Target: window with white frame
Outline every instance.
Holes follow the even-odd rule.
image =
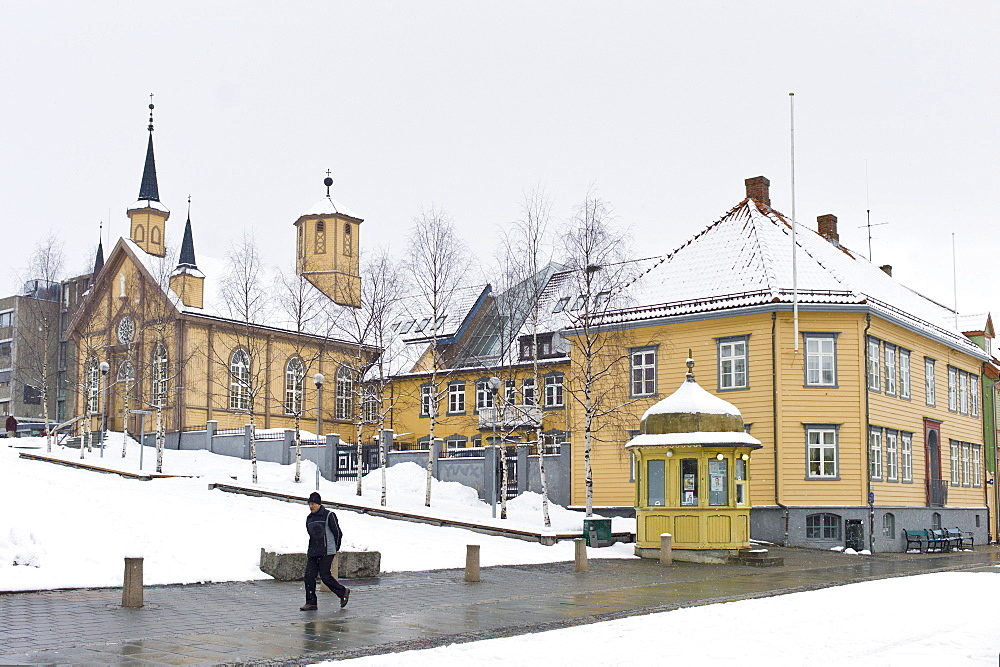
[[[929,406],[936,406],[935,378],[935,360],[925,357],[925,404]]]
[[[898,481],[898,433],[893,430],[886,430],[885,435],[885,477],[887,481]]]
[[[250,371],[250,358],[246,350],[241,348],[234,351],[230,360],[230,379],[229,406],[231,410],[245,411],[249,409],[250,389],[251,376]]]
[[[448,410],[449,414],[459,414],[465,412],[465,407],[466,387],[464,382],[451,382],[448,386]]]
[[[504,402],[511,404],[517,404],[517,386],[515,380],[506,380],[504,386]]]
[[[424,417],[428,417],[431,415],[433,399],[433,388],[430,384],[421,385],[420,397],[421,401],[420,416]]]
[[[285,376],[285,398],[284,405],[286,414],[300,414],[302,410],[303,389],[304,385],[305,366],[301,359],[297,357],[293,357],[286,363]]]
[[[166,347],[161,343],[157,343],[154,348],[151,366],[151,397],[154,406],[161,406],[165,405],[166,399],[169,361]],[[249,369],[249,360],[247,363],[247,369]]]
[[[354,402],[354,378],[353,373],[349,367],[343,365],[338,368],[336,376],[335,407],[335,419],[342,420],[349,420],[353,418],[354,414],[353,406]]]
[[[969,375],[963,371],[959,371],[959,412],[962,414],[969,414]]]
[[[952,486],[959,486],[961,482],[960,446],[959,442],[952,440],[950,443],[950,463],[951,467],[950,474],[950,482]]]
[[[633,349],[630,354],[631,372],[631,397],[651,396],[656,394],[656,347]]]
[[[838,477],[838,432],[835,425],[806,425],[806,436],[808,465],[807,476],[812,479],[831,479]]]
[[[900,433],[900,474],[903,482],[913,482],[913,477],[912,439],[912,433]]]
[[[493,395],[489,386],[488,380],[483,379],[476,382],[476,410],[493,408]]]
[[[92,356],[88,363],[86,371],[86,401],[88,413],[98,413],[99,405],[100,375],[98,358],[96,356]]]
[[[880,340],[873,338],[869,338],[867,343],[868,385],[868,389],[872,391],[880,391],[881,371],[881,349]]]
[[[873,427],[869,433],[869,473],[871,479],[880,480],[883,476],[883,466],[882,433],[881,429]]]
[[[911,398],[911,382],[910,359],[910,351],[900,348],[899,353],[899,394],[900,398],[907,399]]]
[[[748,365],[747,336],[736,337],[722,338],[717,341],[719,367],[718,371],[719,385],[719,390],[748,389]]]
[[[381,405],[377,392],[374,386],[366,385],[364,389],[362,405],[362,418],[365,423],[377,423],[380,417]]]
[[[836,370],[836,336],[832,334],[804,334],[806,352],[805,385],[811,387],[825,387],[836,386],[837,381]]]
[[[970,373],[969,378],[970,412],[971,416],[979,417],[979,407],[980,403],[979,398],[979,377]]]
[[[970,443],[961,443],[961,450],[962,486],[971,486],[971,448]]]
[[[949,366],[947,370],[948,374],[948,401],[949,411],[958,412],[958,369]]]
[[[11,327],[13,320],[12,318],[13,314],[13,310],[9,310],[4,312],[0,312],[0,328],[4,328]]]
[[[978,445],[971,445],[971,452],[972,458],[971,462],[972,470],[972,485],[976,487],[982,487],[982,446]]]
[[[897,373],[896,354],[897,350],[896,346],[886,343],[884,347],[885,386],[885,394],[894,396],[897,392]]]
[[[524,405],[537,405],[536,389],[534,378],[524,378],[522,381],[522,396]]]
[[[564,388],[563,384],[564,378],[564,374],[558,373],[556,374],[548,375],[544,378],[545,388],[545,407],[563,407],[564,403],[564,398],[563,394]]]

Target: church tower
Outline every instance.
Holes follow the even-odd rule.
[[[159,198],[152,139],[153,127],[153,113],[154,106],[151,102],[148,130],[149,136],[145,162],[138,200],[127,212],[130,219],[130,238],[143,250],[149,254],[160,257],[165,257],[165,224],[170,214],[168,209],[160,203]]]
[[[195,308],[204,308],[204,274],[197,268],[194,250],[190,216],[190,197],[189,197],[187,218],[179,258],[178,265],[170,275],[169,282],[170,289],[177,295],[185,306]]]
[[[324,181],[327,189],[326,197],[300,216],[294,224],[297,229],[296,271],[336,303],[345,306],[357,308],[361,306],[361,281],[359,267],[359,226],[364,221],[342,205],[331,198],[330,189],[334,180],[328,176]]]

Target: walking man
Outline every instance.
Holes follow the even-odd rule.
[[[307,554],[308,559],[304,574],[306,602],[300,609],[304,611],[317,610],[316,579],[319,574],[324,584],[340,597],[340,608],[347,606],[351,590],[339,583],[330,572],[332,562],[341,545],[342,533],[335,513],[323,507],[319,492],[312,492],[309,497],[308,502],[310,513],[305,521],[309,539]]]

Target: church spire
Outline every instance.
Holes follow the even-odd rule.
[[[91,278],[91,283],[95,282],[100,272],[103,268],[105,262],[104,259],[104,255],[102,239],[102,234],[99,234],[99,243],[96,255],[93,271]],[[103,228],[103,223],[101,223],[101,231]]]
[[[150,112],[148,129],[149,133],[146,156],[138,200],[142,200],[159,201],[158,186],[156,174],[152,135],[153,131],[153,113],[152,94],[149,106]]]
[[[193,239],[190,216],[190,207],[191,199],[189,194],[188,201],[188,212],[177,268],[185,267],[197,269],[193,244]]]

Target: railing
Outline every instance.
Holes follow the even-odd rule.
[[[481,458],[485,456],[485,447],[464,447],[462,448],[451,448],[447,450],[446,456],[449,458]]]
[[[502,407],[484,408],[479,408],[479,428],[517,428],[521,427],[528,428],[537,428],[542,422],[542,411],[539,406],[531,405],[516,405],[510,404]]]
[[[948,484],[947,480],[935,480],[931,479],[926,481],[927,502],[928,506],[943,506],[947,504]]]
[[[207,425],[193,426],[187,425],[189,426],[184,426],[182,430],[185,432],[202,431],[207,431]]]
[[[240,427],[238,428],[218,430],[215,433],[216,436],[231,435],[242,435],[245,431],[244,427]]]
[[[284,440],[284,430],[278,430],[280,431],[262,432],[255,432],[254,437],[254,441],[259,441]]]

